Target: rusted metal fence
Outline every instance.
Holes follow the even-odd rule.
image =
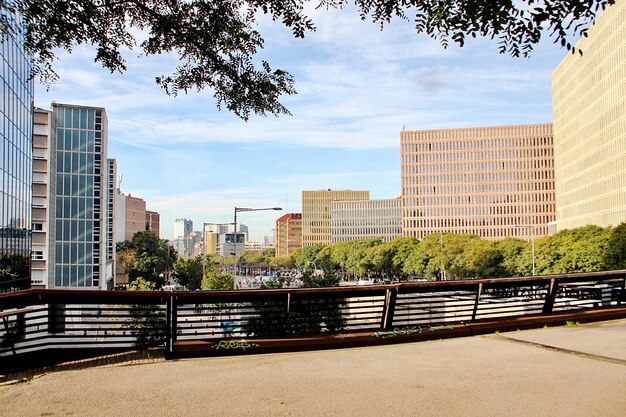
[[[78,350],[94,356],[108,350],[155,346],[162,346],[166,355],[175,356],[190,346],[202,346],[213,354],[229,354],[234,349],[258,346],[263,341],[273,340],[274,345],[317,335],[338,337],[365,332],[375,335],[407,334],[425,329],[434,330],[451,328],[456,325],[491,320],[608,308],[623,308],[626,303],[626,270],[605,272],[502,279],[394,284],[390,285],[295,289],[191,292],[74,291],[66,290],[28,290],[0,295],[0,361],[36,353]]]

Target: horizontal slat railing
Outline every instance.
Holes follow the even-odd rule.
[[[415,331],[449,328],[455,325],[552,313],[571,312],[626,305],[625,285],[626,271],[605,272],[502,279],[408,283],[374,286],[353,286],[322,288],[224,291],[167,292],[30,290],[0,295],[0,359],[28,353],[59,349],[92,350],[95,355],[105,349],[126,349],[151,346],[162,346],[167,354],[172,354],[183,345],[206,343],[210,346],[247,346],[262,340],[305,338],[312,335],[405,334]]]

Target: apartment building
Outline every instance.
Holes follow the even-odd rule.
[[[296,250],[302,247],[303,236],[302,233],[302,213],[288,213],[276,220],[276,236],[275,257],[285,257],[291,255]]]
[[[497,240],[511,236],[529,240],[548,233],[548,225],[555,217],[553,137],[551,124],[524,125],[414,131],[401,131],[402,228],[404,236],[413,236],[420,239],[432,233],[447,232],[474,234],[486,239]]]
[[[605,227],[626,221],[626,2],[618,1],[606,8],[587,32],[588,37],[583,37],[576,45],[584,54],[568,54],[552,74],[554,122],[556,225],[557,231],[593,224]]]

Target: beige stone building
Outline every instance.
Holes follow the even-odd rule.
[[[276,222],[276,238],[275,253],[276,257],[283,257],[291,255],[296,250],[302,247],[302,213],[289,213],[280,217]]]
[[[575,46],[583,51],[583,56],[568,54],[552,75],[554,122],[556,217],[557,230],[569,229],[590,224],[602,226],[615,225],[626,220],[626,1],[618,1],[613,5],[608,7],[597,19],[594,26],[589,29],[587,38],[582,38]]]
[[[552,125],[548,124],[415,131],[402,131],[401,137],[402,226],[404,236],[414,236],[420,239],[432,233],[447,232],[475,234],[487,239],[497,240],[510,236],[529,240],[534,236],[547,235],[549,222],[553,222],[555,214]]]
[[[326,189],[328,190],[308,191],[302,191],[302,224],[303,246],[313,246],[317,244],[322,244],[327,245],[332,243],[331,238],[331,203],[334,201],[346,201],[369,200],[369,191],[337,190]]]
[[[401,198],[392,199],[353,201],[332,201],[331,206],[331,237],[332,243],[353,241],[368,238],[380,238],[384,241],[390,241],[402,235],[402,221]]]

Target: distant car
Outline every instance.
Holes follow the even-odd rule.
[[[368,280],[360,279],[359,281],[358,279],[357,285],[374,285],[374,282],[372,280]]]
[[[526,301],[526,298],[522,297],[512,297],[505,300],[508,302],[515,302]]]

